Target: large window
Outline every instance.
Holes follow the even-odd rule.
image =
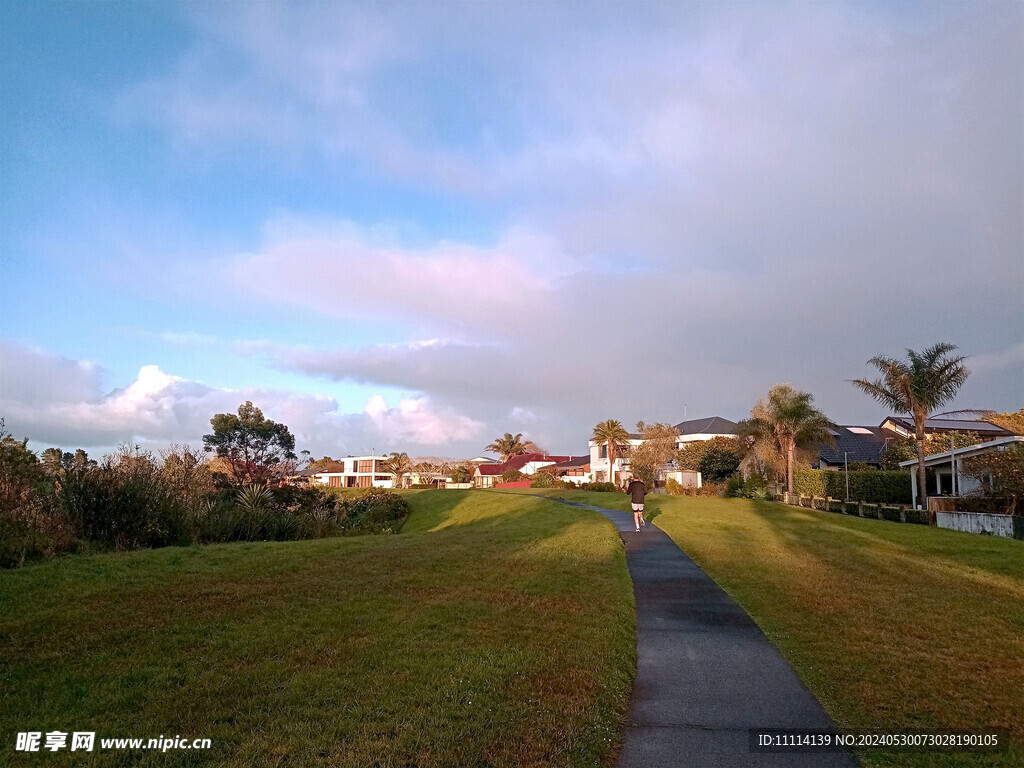
[[[329,487],[341,487],[343,479],[340,475],[332,475],[328,477],[329,483]]]
[[[373,465],[374,463],[372,459],[370,460],[358,460],[358,467],[357,471],[360,473],[372,473],[374,469]]]
[[[363,488],[372,487],[372,476],[360,476],[357,480],[358,487]]]

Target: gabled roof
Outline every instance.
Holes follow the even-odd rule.
[[[699,434],[728,434],[732,435],[737,434],[737,424],[736,423],[718,416],[704,418],[685,421],[675,425],[680,435]]]
[[[506,471],[511,470],[520,470],[529,463],[534,461],[556,463],[567,460],[572,457],[566,456],[552,456],[539,453],[529,453],[516,456],[503,463],[482,465],[478,468],[482,476],[501,475]]]
[[[844,465],[844,461],[851,463],[879,464],[881,453],[885,450],[887,441],[900,440],[899,434],[879,427],[848,426],[837,426],[832,432],[836,446],[822,445],[819,449],[819,460],[834,466]]]

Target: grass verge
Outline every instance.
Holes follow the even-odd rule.
[[[870,766],[1024,766],[1024,542],[839,515],[769,503],[736,499],[648,496],[648,516],[743,606],[791,663],[841,728],[886,730],[1003,728],[1009,732],[1013,746],[1006,752],[937,754],[860,751],[861,761]],[[599,506],[628,510],[628,498],[622,494],[555,492],[563,497]]]
[[[7,765],[302,766],[604,765],[614,760],[636,662],[632,593],[619,538],[601,516],[544,501],[469,492],[408,493],[413,512],[401,535],[275,543],[247,543],[74,557],[0,574],[0,762]],[[213,739],[212,750],[158,753],[135,750],[27,754],[13,751],[17,731],[96,731],[99,738],[181,736]]]

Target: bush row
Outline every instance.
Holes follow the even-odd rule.
[[[894,504],[909,504],[911,500],[911,474],[905,471],[892,471],[862,470],[849,472],[806,469],[798,469],[794,471],[793,490],[800,495],[839,498],[846,498],[847,477],[849,481],[849,499],[873,503]]]
[[[725,495],[726,483],[703,483],[700,488],[692,487],[685,487],[673,478],[669,478],[666,482],[666,491],[669,495],[680,496],[706,497],[719,496]]]
[[[86,547],[125,550],[216,542],[249,541],[278,541],[398,531],[410,512],[403,496],[376,488],[340,496],[315,488],[245,486],[210,491],[201,497],[185,492],[158,472],[140,464],[131,467],[104,465],[64,471],[50,483],[41,483],[22,492],[16,500],[7,499],[0,507],[0,567],[16,567],[28,560],[44,558]]]

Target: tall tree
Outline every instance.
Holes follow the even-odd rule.
[[[918,466],[919,500],[927,507],[927,493],[925,463],[925,426],[930,414],[953,399],[971,372],[963,364],[965,356],[950,356],[958,347],[948,343],[939,343],[921,352],[907,348],[907,359],[903,360],[878,355],[866,361],[881,372],[881,378],[872,381],[856,379],[851,382],[878,402],[900,414],[908,414],[914,419]]]
[[[595,425],[591,439],[599,444],[606,446],[609,463],[610,482],[615,483],[615,462],[621,449],[624,451],[628,449],[630,436],[621,423],[616,420],[606,420]]]
[[[795,454],[798,448],[806,448],[835,441],[830,431],[836,427],[824,414],[813,406],[813,396],[809,393],[798,391],[788,384],[777,384],[770,389],[766,398],[759,399],[751,412],[751,417],[740,422],[737,429],[739,435],[750,439],[756,452],[760,443],[766,448],[762,455],[778,455],[784,460],[787,488],[790,493],[793,489],[793,471]]]
[[[654,487],[658,468],[669,463],[676,452],[676,442],[679,433],[672,425],[661,423],[647,424],[641,421],[636,424],[637,431],[640,435],[642,443],[631,451],[631,470],[650,488]]]
[[[724,481],[738,469],[743,452],[741,444],[736,438],[720,436],[716,436],[708,440],[696,441],[682,447],[676,454],[676,464],[680,469],[700,471],[704,483],[716,483]]]
[[[407,453],[403,452],[392,452],[383,465],[385,471],[392,475],[394,479],[394,487],[401,487],[405,476],[412,471],[413,465]]]
[[[265,418],[261,410],[249,400],[238,408],[238,414],[217,414],[211,419],[212,433],[203,437],[205,449],[230,462],[232,480],[236,483],[249,482],[263,485],[282,471],[282,465],[286,462],[294,462],[297,456],[294,452],[295,440],[287,426]]]
[[[452,483],[461,484],[472,482],[474,473],[472,466],[466,462],[462,462],[451,468],[450,477]]]
[[[519,433],[514,436],[510,433],[505,433],[503,437],[498,438],[484,449],[501,456],[503,462],[507,461],[513,457],[519,455],[526,453],[526,448],[521,439],[523,435]]]

